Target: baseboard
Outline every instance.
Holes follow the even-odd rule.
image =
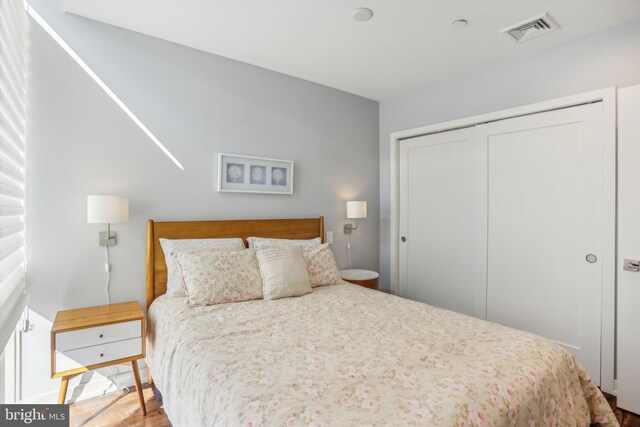
[[[112,383],[106,378],[101,378],[97,380],[93,380],[83,384],[82,382],[74,387],[69,386],[66,403],[72,403],[84,400],[101,395],[104,391]],[[32,404],[52,404],[57,402],[58,396],[58,390],[25,399],[17,403]],[[116,383],[123,387],[134,388],[134,381],[133,374],[129,368],[126,371],[118,374],[115,378]],[[141,379],[147,379],[147,366],[139,368]]]

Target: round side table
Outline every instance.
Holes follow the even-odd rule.
[[[339,271],[342,279],[348,282],[365,287],[373,289],[377,289],[379,278],[379,274],[374,271],[358,269],[344,269]]]

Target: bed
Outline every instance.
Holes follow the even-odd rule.
[[[605,427],[618,425],[603,395],[570,354],[545,338],[347,283],[315,288],[312,293],[300,297],[239,302],[189,308],[182,298],[164,296],[166,289],[166,268],[158,238],[263,237],[307,239],[325,235],[322,217],[317,219],[181,222],[149,222],[147,256],[148,347],[147,356],[154,382],[162,395],[166,413],[175,426],[291,426],[306,425],[323,426],[406,425],[459,426],[588,426],[593,422]]]

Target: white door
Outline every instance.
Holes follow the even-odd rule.
[[[478,162],[487,156],[478,152],[474,127],[409,139],[400,143],[400,234],[399,267],[400,295],[408,298],[455,311],[485,318],[485,290],[486,211],[478,210],[478,190],[481,199],[486,197],[484,185],[478,188],[479,176],[486,175],[486,162]],[[481,251],[482,263],[477,263],[477,250]]]
[[[640,197],[638,197],[638,185],[640,178],[640,85],[620,89],[618,94],[618,246],[617,319],[617,403],[619,407],[640,414],[640,311],[637,306],[640,299],[640,273],[624,269],[624,259],[638,259],[640,255]]]
[[[488,165],[487,319],[492,321],[535,333],[555,341],[574,355],[596,383],[600,383],[600,353],[603,246],[603,103],[587,105],[499,121],[477,127],[478,143],[486,146]]]

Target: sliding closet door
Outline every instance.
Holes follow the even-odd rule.
[[[487,319],[493,321],[535,333],[555,341],[574,354],[596,382],[600,382],[600,355],[603,227],[603,151],[602,102],[582,106],[500,121],[478,126],[478,142],[487,146],[488,172]]]
[[[479,160],[486,159],[486,152],[479,153],[476,145],[474,128],[458,130],[409,139],[400,143],[400,232],[399,263],[400,295],[408,298],[455,311],[485,318],[485,260],[486,212],[481,210],[478,216],[478,193],[477,182],[485,182],[486,178],[478,181],[478,176],[486,176],[485,164],[479,164]],[[482,254],[480,263],[476,263],[478,247]],[[481,199],[486,190],[482,187]],[[481,241],[475,239],[479,233]]]

